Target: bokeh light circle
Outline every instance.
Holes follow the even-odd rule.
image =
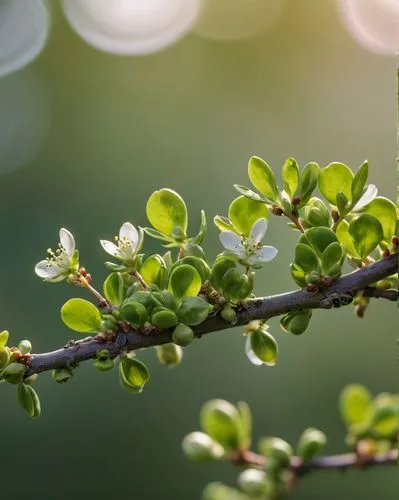
[[[40,0],[0,0],[0,78],[6,75],[22,68],[31,62],[43,49],[48,37],[49,29],[49,15],[44,1]]]
[[[258,35],[274,25],[283,10],[285,6],[285,0],[203,0],[203,6],[198,20],[194,28],[194,33],[202,37],[218,40],[233,40],[246,39]]]
[[[399,50],[399,0],[337,0],[339,10],[344,23],[353,37],[358,41],[358,43],[368,50],[376,53],[388,55],[393,55]]]
[[[186,34],[192,27],[199,13],[201,6],[201,0],[63,0],[64,13],[73,29],[88,43],[100,50],[107,52],[124,55],[142,55],[159,51],[174,43]]]

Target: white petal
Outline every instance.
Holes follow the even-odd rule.
[[[219,238],[223,246],[226,250],[229,250],[235,253],[239,253],[244,251],[241,241],[240,237],[235,233],[231,231],[222,231],[219,236]]]
[[[251,347],[251,335],[249,334],[246,339],[245,348],[245,352],[247,357],[251,363],[257,366],[261,366],[263,364],[262,360],[261,360],[256,356]]]
[[[65,249],[65,253],[69,256],[67,257],[72,257],[72,255],[75,249],[75,241],[73,235],[67,229],[63,228],[61,228],[59,232],[59,236],[62,247]]]
[[[378,190],[376,186],[372,184],[370,184],[359,200],[356,204],[354,208],[351,210],[356,211],[357,211],[361,209],[367,205],[369,203],[377,196]]]
[[[258,262],[268,262],[272,260],[277,256],[278,252],[278,251],[275,247],[271,246],[264,246],[259,250],[258,259],[257,257]]]
[[[59,275],[60,274],[62,274],[62,270],[57,266],[55,266],[52,264],[49,265],[47,260],[43,260],[39,262],[38,262],[35,267],[35,272],[40,278],[49,279],[47,278],[52,278]]]
[[[109,254],[115,257],[119,255],[119,249],[113,242],[106,240],[100,240],[100,242],[104,250]]]
[[[121,227],[120,229],[119,236],[120,239],[125,239],[131,241],[134,248],[136,248],[136,247],[138,243],[139,237],[137,229],[129,222],[125,222]]]
[[[267,228],[267,221],[265,218],[261,218],[256,221],[253,225],[250,232],[250,236],[252,237],[254,241],[258,243],[262,240],[265,235]]]

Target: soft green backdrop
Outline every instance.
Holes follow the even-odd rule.
[[[1,244],[0,327],[10,329],[15,341],[28,336],[38,353],[61,346],[74,335],[61,324],[58,307],[75,291],[65,286],[44,285],[34,276],[33,267],[48,246],[56,244],[58,227],[65,226],[76,235],[82,258],[98,285],[104,277],[104,254],[97,240],[114,236],[124,220],[145,225],[145,201],[154,188],[174,187],[188,202],[194,232],[198,226],[200,208],[206,209],[210,219],[217,213],[224,214],[234,194],[232,183],[247,183],[246,166],[249,155],[258,154],[278,169],[286,157],[294,155],[302,164],[313,159],[323,165],[337,159],[356,167],[367,157],[371,164],[371,180],[379,184],[381,195],[395,196],[395,72],[393,59],[376,57],[356,46],[340,23],[332,1],[292,0],[279,22],[263,36],[245,42],[217,43],[190,36],[168,50],[144,58],[123,58],[98,52],[73,35],[56,8],[51,38],[41,57],[29,68],[0,82],[0,154]],[[277,319],[270,325],[280,344],[281,359],[275,368],[256,368],[246,361],[240,329],[208,336],[186,350],[183,365],[170,371],[159,365],[152,350],[140,355],[151,367],[152,381],[141,396],[128,395],[119,387],[116,372],[101,374],[86,363],[66,386],[57,386],[48,374],[40,377],[37,386],[42,399],[43,417],[31,422],[15,402],[14,387],[1,385],[1,497],[16,500],[139,498],[143,500],[178,498],[198,499],[203,486],[211,480],[235,481],[236,472],[229,464],[197,465],[186,462],[179,448],[183,435],[197,428],[199,407],[210,397],[249,401],[254,414],[256,435],[272,434],[294,441],[305,426],[314,425],[329,433],[328,452],[344,452],[344,428],[339,419],[335,401],[345,383],[362,382],[375,391],[397,391],[398,381],[397,313],[391,304],[374,301],[364,320],[357,320],[350,309],[315,314],[308,333],[298,339],[280,332]],[[367,472],[317,473],[305,478],[290,498],[298,500],[371,499],[387,500],[396,498],[399,487],[398,470],[382,469]],[[294,289],[288,270],[295,239],[282,220],[272,217],[266,243],[279,247],[279,257],[259,274],[257,292],[267,294]],[[211,225],[206,250],[213,256],[219,251],[216,231]]]

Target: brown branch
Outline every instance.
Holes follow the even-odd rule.
[[[199,337],[205,334],[246,324],[253,320],[260,319],[264,320],[290,312],[299,311],[305,309],[327,309],[340,306],[343,298],[346,304],[352,298],[357,291],[366,290],[369,294],[370,285],[398,272],[398,255],[395,254],[380,260],[373,264],[343,276],[334,283],[326,293],[310,293],[305,290],[299,290],[267,297],[252,299],[237,311],[238,321],[233,324],[223,320],[219,314],[213,316],[194,328],[195,333]],[[89,337],[83,341],[73,342],[62,348],[55,351],[41,354],[33,354],[28,363],[27,376],[38,373],[66,366],[74,367],[83,361],[94,358],[98,350],[108,349],[111,357],[116,357],[124,349],[131,351],[167,343],[171,341],[172,330],[165,330],[158,333],[145,334],[136,330],[126,332],[119,332],[115,341],[107,343],[97,337]],[[374,296],[382,297],[391,300],[398,300],[398,292],[394,290],[373,292]]]

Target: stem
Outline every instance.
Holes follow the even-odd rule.
[[[132,272],[132,274],[139,282],[142,286],[144,290],[146,290],[148,289],[148,285],[147,284],[141,275],[137,270],[136,270]]]
[[[301,233],[305,233],[305,230],[300,221],[299,218],[292,213],[288,212],[283,212],[286,217],[290,219]]]

